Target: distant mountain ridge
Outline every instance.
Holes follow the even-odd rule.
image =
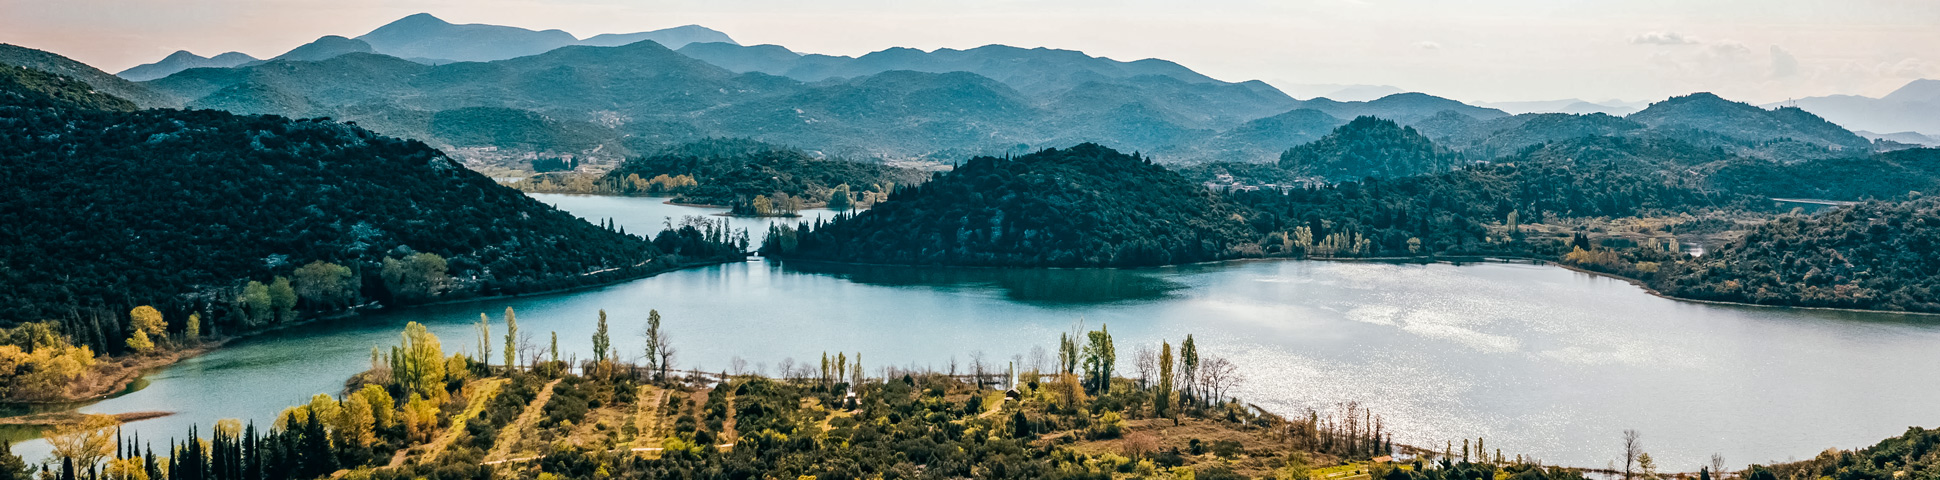
[[[1838,95],[1804,98],[1769,105],[1765,107],[1793,106],[1816,114],[1847,129],[1877,132],[1916,132],[1925,136],[1940,137],[1940,79],[1917,79],[1880,98],[1851,95]]]
[[[157,62],[140,65],[116,73],[117,76],[133,81],[146,81],[165,77],[190,68],[229,68],[257,61],[254,57],[238,52],[229,52],[210,57],[202,57],[186,50],[179,50]]]
[[[159,93],[146,86],[114,76],[88,65],[50,52],[8,44],[0,44],[0,65],[9,65],[30,68],[66,77],[85,83],[102,92],[131,102],[143,108],[158,108],[179,107],[183,103],[169,95]]]

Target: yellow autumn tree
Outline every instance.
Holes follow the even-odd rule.
[[[131,310],[130,315],[132,328],[146,332],[151,337],[165,336],[167,325],[163,316],[159,311],[151,306],[144,305]]]
[[[111,415],[88,415],[76,422],[58,425],[48,431],[45,438],[53,448],[53,455],[57,458],[73,458],[76,464],[91,466],[99,464],[103,459],[114,453],[116,427],[120,423]]]
[[[138,353],[147,353],[153,350],[154,344],[149,338],[146,330],[136,329],[126,342],[129,348]]]
[[[369,447],[375,442],[375,413],[369,403],[353,400],[342,403],[335,423],[336,437],[341,441],[352,442],[361,447]]]
[[[372,413],[374,425],[381,428],[390,428],[397,420],[395,412],[396,408],[394,399],[384,387],[366,384],[363,388],[350,396],[350,400],[367,404]]]
[[[432,439],[437,428],[437,415],[439,410],[436,404],[413,392],[411,399],[404,406],[401,413],[402,420],[406,428],[407,437],[417,442],[427,442]]]

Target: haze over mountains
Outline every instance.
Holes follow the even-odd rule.
[[[459,25],[418,13],[354,38],[330,35],[263,62],[236,53],[207,59],[185,52],[122,73],[123,77],[148,78],[174,68],[181,71],[136,84],[98,79],[142,106],[206,108],[297,117],[335,117],[391,135],[423,139],[464,159],[513,163],[533,156],[573,156],[599,161],[640,154],[670,143],[709,137],[743,137],[857,158],[939,160],[1011,153],[1092,142],[1153,154],[1160,162],[1272,162],[1291,147],[1314,141],[1360,115],[1390,119],[1479,161],[1530,145],[1588,135],[1655,135],[1771,160],[1821,158],[1873,148],[1862,138],[1806,112],[1825,102],[1799,101],[1802,109],[1764,109],[1704,94],[1641,105],[1573,100],[1473,105],[1420,93],[1390,93],[1366,101],[1299,100],[1261,81],[1226,82],[1161,59],[1122,61],[1066,50],[993,45],[961,50],[892,48],[856,57],[797,53],[779,45],[739,45],[723,33],[696,26],[578,39],[567,32],[489,25]],[[1897,104],[1904,117],[1879,119],[1870,131],[1903,132],[1884,127],[1940,118],[1928,83],[1917,82],[1887,98],[1852,101]],[[1312,85],[1351,97],[1398,90],[1389,86]],[[1893,141],[1919,144],[1927,136],[1906,132]]]
[[[1805,98],[1774,105],[1794,105],[1817,114],[1852,130],[1865,131],[1870,138],[1883,138],[1899,142],[1940,146],[1940,80],[1920,78],[1881,98],[1875,98],[1852,95],[1840,95]]]
[[[651,40],[673,49],[695,42],[735,43],[727,34],[695,25],[624,34],[601,34],[582,40],[565,31],[554,29],[538,31],[516,27],[478,24],[452,24],[425,12],[401,18],[354,39],[330,34],[271,59],[274,60],[322,60],[348,53],[362,52],[388,55],[428,64],[500,60],[532,55],[571,45],[616,46]],[[219,55],[214,59],[206,59],[185,51],[179,51],[160,61],[131,68],[117,74],[130,80],[141,81],[157,79],[191,68],[214,67],[225,68],[256,62],[255,58],[235,52]]]

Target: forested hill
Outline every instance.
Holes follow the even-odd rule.
[[[0,184],[0,286],[0,325],[26,321],[126,316],[131,307],[152,303],[176,320],[193,308],[218,326],[241,316],[238,299],[248,282],[272,283],[279,276],[297,277],[298,288],[331,286],[349,290],[329,297],[336,305],[295,305],[299,308],[326,308],[373,299],[395,303],[555,288],[603,278],[587,273],[614,268],[606,277],[679,264],[661,251],[682,248],[690,256],[732,254],[714,246],[671,237],[658,248],[645,239],[608,231],[545,205],[461,167],[422,143],[379,136],[357,127],[330,122],[207,111],[150,110],[129,112],[84,108],[91,104],[114,103],[99,96],[62,100],[45,93],[86,90],[72,79],[32,72],[0,75],[0,161],[9,167]],[[334,283],[306,282],[294,272],[316,260],[344,266]]]
[[[927,175],[920,171],[880,164],[816,157],[799,149],[744,139],[709,139],[674,146],[651,155],[630,159],[604,177],[603,181],[616,186],[620,193],[672,194],[677,202],[720,205],[739,205],[753,201],[757,197],[775,197],[780,194],[812,204],[828,204],[835,196],[838,206],[851,205],[860,193],[877,190],[886,191],[897,185],[907,185],[923,181]]]
[[[1281,155],[1280,166],[1294,173],[1322,177],[1335,181],[1360,179],[1366,177],[1395,178],[1449,170],[1457,164],[1460,155],[1436,145],[1411,127],[1401,126],[1390,120],[1362,116],[1336,129],[1330,134],[1316,141],[1290,149]]]
[[[1940,199],[1928,197],[1899,203],[1869,202],[1812,216],[1788,216],[1761,226],[1739,240],[1659,275],[1654,286],[1667,294],[1687,298],[1772,305],[1940,312],[1940,258],[1932,253],[1940,250]]]
[[[764,253],[779,257],[870,263],[1006,266],[1141,266],[1215,260],[1241,255],[1230,247],[1252,243],[1252,233],[1228,205],[1218,201],[1204,188],[1139,156],[1124,154],[1096,144],[1083,144],[1065,150],[1048,149],[1013,159],[978,157],[919,186],[900,189],[873,209],[819,226],[806,226],[800,231],[777,230],[764,245]]]

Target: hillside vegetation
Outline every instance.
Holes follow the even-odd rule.
[[[1775,305],[1940,312],[1940,260],[1932,254],[1940,248],[1940,199],[1921,198],[1903,203],[1870,202],[1826,212],[1816,216],[1786,216],[1754,229],[1741,239],[1661,274],[1654,286],[1671,295],[1697,299]]]
[[[647,156],[630,159],[603,177],[601,182],[615,186],[619,193],[673,195],[676,202],[750,208],[757,198],[798,200],[808,206],[834,205],[843,208],[868,204],[866,192],[888,192],[898,185],[908,185],[923,181],[928,176],[924,172],[880,164],[816,157],[798,149],[742,139],[710,139],[675,146]]]
[[[1195,262],[1241,256],[1229,248],[1250,240],[1251,234],[1230,208],[1198,185],[1143,158],[1086,143],[1066,150],[1050,149],[1015,158],[978,157],[950,172],[938,174],[926,184],[900,189],[872,209],[822,225],[804,225],[800,231],[776,231],[764,247],[766,253],[780,257],[876,263],[1011,266],[1137,266]]]
[[[1281,155],[1279,163],[1282,168],[1299,174],[1322,177],[1334,181],[1359,179],[1365,177],[1395,178],[1449,170],[1457,164],[1460,157],[1453,152],[1439,146],[1410,127],[1402,126],[1392,121],[1363,115],[1318,140],[1290,149]]]
[[[71,79],[10,71],[0,76],[0,160],[11,166],[0,185],[0,237],[0,296],[0,324],[56,319],[82,327],[65,332],[105,353],[119,352],[130,308],[151,304],[172,320],[199,312],[212,328],[241,331],[290,318],[289,310],[334,310],[373,299],[392,304],[555,289],[677,267],[683,263],[736,256],[738,248],[722,244],[726,233],[700,224],[654,241],[601,228],[545,205],[461,167],[423,143],[380,136],[359,128],[327,121],[175,110],[107,111],[88,107],[127,104],[94,94],[69,95],[82,89]],[[272,306],[253,302],[263,286],[290,289],[291,279],[300,294],[301,303]]]

